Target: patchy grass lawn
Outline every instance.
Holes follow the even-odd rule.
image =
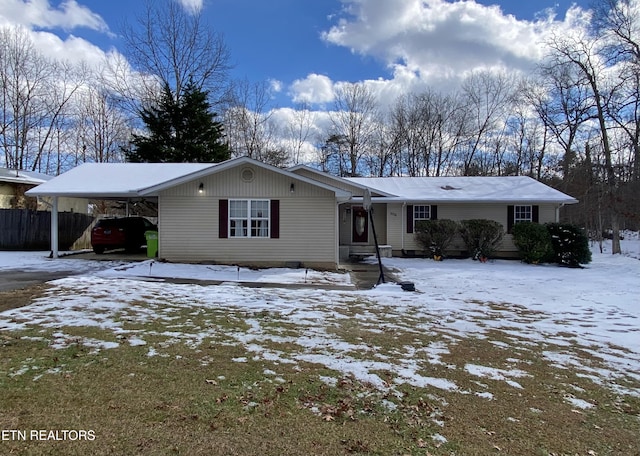
[[[528,337],[505,320],[501,329],[488,324],[507,317],[533,325],[540,315],[507,303],[468,302],[468,312],[445,315],[403,311],[357,294],[234,287],[178,286],[102,279],[88,282],[72,278],[13,296],[15,308],[35,299],[35,305],[2,314],[8,329],[0,331],[0,391],[2,395],[0,430],[92,430],[95,440],[36,440],[11,438],[0,441],[1,454],[161,454],[280,455],[284,454],[547,455],[640,455],[640,383],[635,376],[616,373],[587,346]],[[463,321],[483,331],[460,332],[455,325]],[[128,291],[113,294],[114,286]]]

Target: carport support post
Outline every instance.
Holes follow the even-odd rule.
[[[59,258],[58,245],[58,197],[54,195],[51,210],[51,254],[52,258]]]

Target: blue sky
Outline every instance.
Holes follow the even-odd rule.
[[[331,101],[330,90],[342,82],[368,81],[383,97],[392,98],[400,93],[428,86],[443,87],[473,68],[515,68],[523,71],[540,56],[532,42],[544,36],[550,11],[554,11],[555,23],[570,27],[565,16],[571,5],[588,6],[589,0],[574,2],[563,0],[485,0],[454,2],[442,0],[155,0],[161,1],[179,1],[187,6],[200,8],[207,21],[224,36],[234,64],[232,77],[256,82],[268,80],[276,82],[280,92],[274,93],[274,104],[281,107],[304,101],[320,106]],[[142,9],[142,0],[1,0],[0,5],[0,25],[19,24],[39,33],[39,41],[47,50],[69,58],[84,58],[91,62],[99,59],[101,53],[124,48],[119,32],[124,21],[134,22],[136,14]]]

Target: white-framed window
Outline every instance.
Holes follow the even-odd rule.
[[[414,218],[413,216],[414,223],[414,230],[417,223],[422,220],[430,220],[431,216],[431,209],[430,205],[414,205],[413,210],[414,208]]]
[[[515,205],[514,208],[514,223],[525,222],[533,222],[532,211],[532,205]]]
[[[270,228],[270,200],[229,200],[229,237],[234,238],[242,237],[255,238],[268,238],[270,235],[269,226]]]

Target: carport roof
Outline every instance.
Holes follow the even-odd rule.
[[[216,166],[215,164],[189,163],[85,163],[65,173],[26,192],[29,196],[58,196],[92,198],[131,198],[141,196],[145,189],[159,185],[168,181],[183,178],[191,174]]]
[[[54,178],[53,176],[31,171],[0,168],[0,182],[7,182],[19,184],[38,185]]]

